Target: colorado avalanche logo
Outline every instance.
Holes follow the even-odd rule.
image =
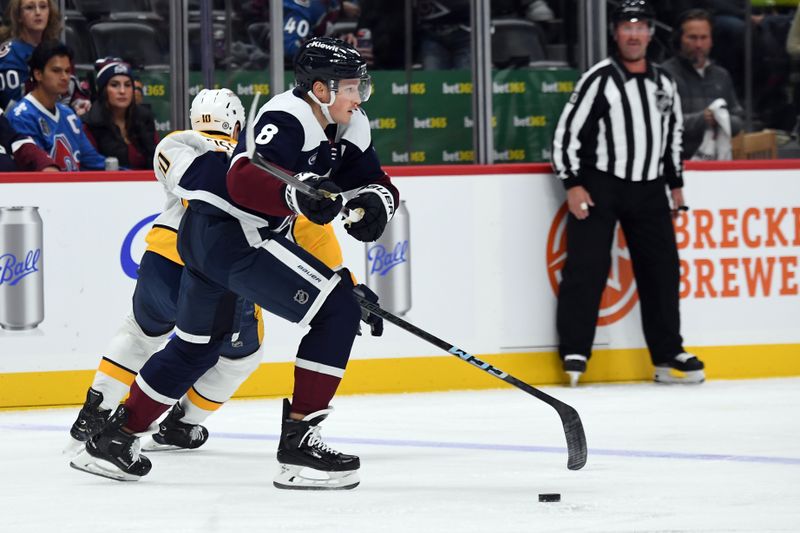
[[[51,158],[63,171],[75,171],[79,170],[78,158],[78,154],[74,153],[67,138],[64,134],[57,134],[53,140],[53,145],[49,154]]]

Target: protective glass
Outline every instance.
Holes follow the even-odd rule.
[[[329,83],[329,88],[341,95],[351,99],[359,98],[362,103],[368,101],[371,94],[371,90],[372,84],[370,75],[366,75],[358,79],[332,80]]]

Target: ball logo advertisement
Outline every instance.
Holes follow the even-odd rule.
[[[392,219],[387,225],[383,234],[376,242],[366,244],[366,285],[378,295],[380,304],[383,309],[398,315],[403,315],[411,309],[410,236],[409,214],[404,201],[401,202]]]
[[[611,265],[606,287],[602,295],[598,320],[598,325],[603,326],[613,324],[627,315],[637,302],[638,298],[630,255],[625,242],[624,234],[618,224],[615,233],[611,251]],[[547,270],[550,284],[555,294],[557,294],[563,268],[566,257],[566,223],[568,212],[568,208],[565,203],[556,214],[550,228],[547,244]]]
[[[25,330],[37,327],[44,319],[43,263],[42,246],[43,236],[42,221],[37,207],[0,207],[0,327],[10,330]]]

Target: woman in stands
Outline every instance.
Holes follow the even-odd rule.
[[[85,131],[99,152],[105,156],[117,158],[120,168],[139,169],[152,169],[155,147],[158,141],[153,115],[146,106],[136,104],[134,97],[134,74],[130,65],[117,58],[103,58],[95,63],[98,100],[92,106],[89,112],[82,117]]]
[[[22,98],[26,82],[29,77],[28,61],[35,47],[44,40],[59,40],[62,26],[62,19],[55,0],[10,0],[5,14],[7,27],[0,28],[0,96],[0,109],[10,109],[11,105]]]

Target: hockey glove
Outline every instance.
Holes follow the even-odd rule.
[[[289,208],[296,213],[304,215],[315,224],[322,225],[330,223],[342,209],[343,202],[340,188],[331,180],[309,172],[298,173],[295,177],[322,192],[327,197],[320,199],[315,199],[300,192],[290,185],[286,185],[285,199]]]
[[[362,219],[357,222],[346,224],[345,229],[354,238],[363,242],[372,242],[378,239],[382,234],[388,221],[394,213],[394,198],[389,190],[382,186],[373,184],[363,188],[356,196],[347,203],[346,207],[352,211],[363,208],[364,214]]]
[[[361,320],[370,326],[371,336],[381,336],[383,332],[383,319],[380,317],[362,308],[361,309]],[[352,289],[355,293],[373,303],[377,304],[379,299],[378,295],[375,293],[364,284],[358,284]]]

